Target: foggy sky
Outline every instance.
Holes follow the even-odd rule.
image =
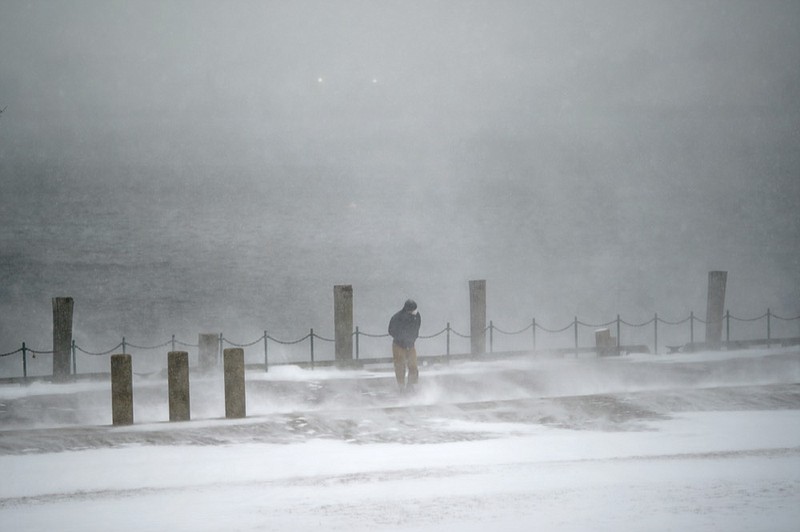
[[[23,275],[18,258],[79,254],[81,245],[119,225],[120,240],[109,236],[108,251],[123,261],[166,254],[190,293],[193,279],[206,275],[173,250],[199,248],[214,256],[211,275],[255,275],[230,263],[225,252],[240,251],[286,291],[305,309],[319,296],[300,294],[306,284],[328,293],[333,283],[353,283],[366,308],[389,312],[407,295],[417,296],[442,322],[463,300],[467,279],[486,278],[495,314],[527,319],[536,312],[568,316],[663,311],[679,314],[704,307],[706,271],[728,269],[730,307],[758,314],[770,305],[794,316],[800,311],[800,175],[800,3],[791,1],[551,1],[34,2],[7,0],[0,11],[0,109],[0,183],[2,187],[0,246],[4,308],[19,300],[42,299],[86,287],[78,278],[38,284],[43,294],[25,288],[46,273]],[[56,216],[65,209],[86,213],[76,248],[60,248]],[[94,198],[115,199],[97,216]],[[299,274],[296,264],[318,263]]]

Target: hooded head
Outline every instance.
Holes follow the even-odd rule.
[[[411,299],[408,299],[405,303],[403,309],[403,311],[409,312],[413,312],[417,309],[417,305],[415,301]]]

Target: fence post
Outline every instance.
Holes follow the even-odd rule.
[[[189,375],[188,352],[184,351],[177,352],[173,351],[168,353],[168,387],[169,421],[188,421],[190,418],[190,390]]]
[[[474,355],[485,353],[486,349],[486,280],[469,280],[470,304],[470,324],[471,354]]]
[[[492,320],[490,320],[489,329],[489,335],[490,337],[489,341],[490,349],[490,353],[493,353],[493,331],[494,329]]]
[[[658,355],[658,315],[659,314],[655,313],[654,322],[654,354]]]
[[[216,365],[218,357],[219,344],[218,335],[215,333],[199,333],[198,340],[199,366],[202,371],[208,371]]]
[[[226,348],[223,352],[225,403],[226,418],[242,418],[246,417],[246,402],[244,368],[244,350],[241,348]]]
[[[724,307],[727,275],[727,271],[710,271],[708,274],[708,290],[707,301],[706,324],[706,335],[705,340],[707,344],[718,344],[721,339],[722,320]]]
[[[314,329],[312,328],[311,327],[309,336],[310,338],[310,352],[311,366],[313,370],[315,364],[314,353]]]
[[[535,318],[532,318],[532,341],[533,351],[535,355],[536,349],[536,322]]]
[[[768,307],[767,312],[767,348],[771,348],[771,311]]]
[[[111,356],[111,381],[112,403],[112,421],[113,425],[129,425],[133,424],[133,400],[132,377],[132,360],[130,354],[115,354]]]
[[[447,322],[446,329],[446,350],[447,362],[449,365],[450,357],[450,333],[451,329],[450,322]]]
[[[172,334],[171,341],[171,350],[174,351],[175,351],[175,334]]]
[[[334,285],[334,328],[335,360],[337,364],[345,364],[353,359],[353,289],[352,285]]]
[[[74,300],[70,297],[56,297],[52,298],[53,320],[53,361],[52,374],[55,381],[65,381],[70,373],[70,351],[72,342],[73,324],[73,316]]]
[[[218,366],[221,359],[219,358],[223,356],[224,344],[223,339],[224,339],[222,331],[219,335],[218,343],[217,358],[216,362]]]
[[[27,378],[27,350],[25,342],[23,342],[22,345],[22,350],[23,372],[23,376],[26,380]]]
[[[690,313],[690,352],[694,352],[694,313],[692,310]]]
[[[615,356],[619,354],[614,345],[614,341],[608,328],[595,329],[595,349],[598,357],[606,357],[614,355]]]
[[[619,354],[619,349],[621,346],[621,319],[619,314],[617,314],[616,321],[616,327],[617,347],[618,352]]]
[[[73,338],[72,343],[72,350],[71,348],[72,356],[72,367],[73,375],[77,375],[76,356],[77,355],[76,344],[75,340]]]
[[[355,360],[359,360],[360,356],[359,335],[360,335],[359,328],[357,325],[355,328]]]
[[[578,332],[578,318],[579,317],[575,316],[574,323],[574,333],[575,349],[575,353],[576,359],[579,355]]]
[[[725,316],[726,320],[726,349],[729,349],[730,335],[730,311],[726,310]]]
[[[269,371],[269,352],[267,349],[267,332],[265,328],[264,333],[264,373],[270,372]]]

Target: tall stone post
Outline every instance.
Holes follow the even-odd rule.
[[[199,348],[199,366],[202,371],[207,371],[216,366],[219,356],[220,341],[219,340],[219,334],[200,333],[198,342]]]
[[[708,344],[720,344],[723,326],[723,320],[727,275],[727,271],[710,271],[708,274],[708,290],[706,320],[706,331],[705,342]]]
[[[486,280],[469,280],[470,304],[470,321],[471,353],[474,355],[485,353],[486,349]]]
[[[334,314],[335,336],[335,359],[337,364],[345,364],[353,359],[353,290],[352,285],[336,285],[334,288]]]
[[[132,376],[132,359],[130,354],[115,354],[111,356],[111,381],[112,403],[112,421],[113,425],[128,425],[133,424],[133,399]]]
[[[172,351],[168,353],[168,385],[169,417],[170,421],[188,421],[190,418],[190,393],[188,352],[182,351]]]
[[[55,381],[65,381],[70,374],[70,363],[72,339],[73,313],[74,300],[70,297],[57,297],[52,299],[53,315],[53,377]]]
[[[223,352],[224,376],[225,400],[225,406],[226,418],[242,418],[246,417],[246,402],[244,368],[244,352],[242,348],[226,348]]]

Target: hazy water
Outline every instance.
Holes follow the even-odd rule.
[[[619,313],[630,322],[646,322],[657,311],[663,319],[684,319],[691,308],[699,318],[704,315],[706,271],[662,271],[658,264],[647,270],[623,255],[613,259],[590,243],[581,249],[568,244],[558,254],[524,246],[526,234],[509,232],[502,256],[489,228],[505,229],[497,219],[503,208],[475,212],[464,188],[419,179],[403,181],[399,169],[376,170],[375,179],[351,180],[335,167],[270,167],[263,177],[244,170],[203,168],[196,171],[140,167],[104,175],[95,168],[67,171],[54,168],[10,184],[12,202],[4,200],[0,214],[0,271],[3,281],[0,287],[0,352],[11,351],[25,341],[35,349],[51,349],[51,297],[74,296],[76,341],[89,352],[109,349],[124,336],[130,344],[151,345],[167,341],[172,334],[185,341],[196,342],[198,332],[222,332],[234,342],[251,342],[267,330],[274,337],[289,340],[303,337],[312,326],[317,334],[332,338],[332,293],[334,284],[355,285],[355,321],[364,333],[383,334],[389,317],[407,296],[417,298],[424,316],[423,335],[437,333],[449,322],[457,330],[468,334],[468,279],[487,279],[489,316],[501,330],[512,331],[526,327],[534,317],[546,327],[561,328],[577,315],[589,324],[610,321]],[[660,328],[660,344],[687,342],[689,331],[688,325]],[[497,348],[529,348],[531,341],[528,332],[520,337],[496,336]],[[654,343],[652,327],[626,330],[625,343]],[[764,312],[769,291],[751,305],[740,305],[738,315],[755,316]],[[729,277],[729,297],[755,292],[733,272]],[[773,322],[773,337],[800,334],[797,323]],[[765,336],[764,324],[737,324],[739,337]],[[572,346],[572,329],[552,338],[555,345]],[[365,340],[366,348],[382,351],[384,340]],[[581,344],[591,342],[592,328],[580,328]],[[444,352],[444,337],[428,349]],[[539,332],[538,346],[545,345],[547,336]],[[169,178],[158,178],[159,171],[172,171]],[[695,277],[691,282],[679,280],[690,273]],[[696,338],[702,338],[702,327],[696,326]]]
[[[383,333],[387,319],[406,297],[415,296],[430,309],[448,309],[449,301],[428,302],[423,292],[433,290],[443,276],[425,263],[446,253],[458,235],[450,231],[450,243],[442,242],[432,254],[416,242],[427,237],[420,220],[403,220],[401,215],[383,207],[388,204],[403,207],[377,196],[390,193],[368,185],[358,190],[319,188],[316,176],[291,175],[289,180],[271,179],[267,184],[255,179],[229,187],[224,180],[162,180],[149,178],[87,179],[81,176],[55,176],[17,185],[18,203],[5,203],[2,210],[2,294],[3,316],[1,338],[12,349],[25,339],[36,348],[47,349],[50,339],[50,297],[65,295],[75,297],[75,326],[81,344],[102,343],[125,336],[138,344],[165,340],[171,333],[194,342],[199,331],[221,331],[242,342],[258,337],[265,328],[280,338],[298,338],[316,326],[318,334],[332,335],[332,292],[334,283],[356,285],[356,320],[372,333]],[[438,286],[438,295],[465,291],[466,278],[459,274],[450,288]],[[464,255],[452,252],[454,264]],[[444,328],[443,312],[437,325]],[[447,227],[436,228],[447,235]]]

